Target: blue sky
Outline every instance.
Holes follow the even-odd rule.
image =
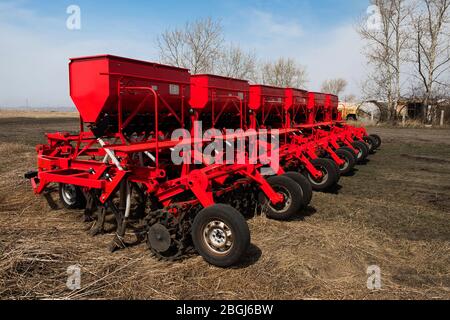
[[[261,60],[274,59],[281,56],[291,57],[307,66],[310,80],[309,86],[310,90],[319,90],[321,81],[333,77],[345,77],[350,83],[348,93],[359,94],[359,87],[364,71],[364,60],[360,53],[362,44],[353,27],[357,19],[365,14],[368,4],[366,0],[244,0],[140,1],[90,1],[82,0],[58,1],[0,0],[0,106],[24,106],[26,99],[32,107],[71,106],[67,83],[67,62],[69,57],[90,54],[110,53],[136,58],[156,61],[158,57],[154,39],[164,30],[183,25],[187,21],[209,16],[222,21],[226,39],[256,53]],[[72,4],[77,4],[81,9],[82,30],[70,31],[65,26],[67,17],[66,8]]]

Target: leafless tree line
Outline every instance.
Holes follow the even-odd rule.
[[[371,68],[369,75],[363,87],[366,98],[386,101],[388,120],[396,121],[399,102],[403,97],[414,97],[422,101],[424,121],[431,120],[437,117],[430,112],[440,98],[449,96],[450,82],[450,0],[372,0],[374,10],[369,20],[363,19],[358,26],[358,32],[366,43],[364,53]]]
[[[225,42],[221,22],[207,18],[187,23],[184,27],[166,31],[159,36],[157,40],[161,62],[172,65],[189,69],[195,74],[210,73],[240,79],[247,79],[251,81],[274,86],[304,88],[308,82],[308,76],[306,68],[291,58],[281,57],[275,61],[260,61],[255,53],[246,51],[238,45]]]
[[[326,93],[330,93],[339,96],[344,92],[348,84],[347,80],[340,78],[336,78],[338,79],[333,79],[325,80],[322,85],[321,91]]]

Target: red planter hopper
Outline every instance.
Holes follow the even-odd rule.
[[[256,128],[258,122],[260,126],[265,127],[269,126],[282,128],[285,121],[285,89],[281,88],[262,85],[250,85],[250,99],[249,106],[256,116],[257,117],[252,117],[252,122],[251,127]]]
[[[307,123],[311,125],[317,123],[315,122],[319,122],[323,121],[323,115],[326,99],[326,95],[322,93],[313,92],[309,92],[308,95],[308,103],[307,108],[308,112]]]
[[[287,121],[287,127],[291,127],[291,122],[298,123],[305,123],[307,118],[308,93],[307,91],[299,89],[291,88],[287,88],[285,91],[286,100],[285,98],[285,109],[288,114]]]
[[[338,97],[334,95],[330,94],[327,94],[326,96],[324,110],[324,114],[323,121],[327,122],[331,122],[333,121],[334,109],[335,107],[337,112],[338,102]]]
[[[246,117],[249,95],[249,85],[248,81],[212,75],[193,75],[191,78],[191,94],[189,103],[192,108],[198,112],[197,119],[205,122],[203,126],[219,128],[234,128],[240,126],[241,129],[246,121]]]
[[[329,95],[330,103],[330,107],[331,121],[341,120],[340,115],[340,113],[338,109],[339,104],[339,100],[338,96],[334,95]]]
[[[118,115],[118,100],[119,82],[121,87],[121,105],[123,114],[129,114],[133,112],[140,106],[144,95],[150,92],[141,87],[151,88],[157,93],[162,105],[168,105],[173,111],[179,115],[183,113],[183,108],[189,96],[189,70],[148,62],[108,55],[101,55],[71,59],[69,67],[70,81],[70,94],[84,122],[95,123],[106,115]],[[147,113],[154,108],[154,97],[149,97],[146,102],[145,109]],[[127,89],[133,87],[142,89]]]

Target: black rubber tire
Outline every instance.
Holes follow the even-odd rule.
[[[380,148],[382,144],[382,140],[380,136],[375,134],[371,134],[370,137],[374,138],[376,141],[376,143],[374,147],[375,149],[373,150],[376,150]]]
[[[355,165],[357,162],[357,156],[352,149],[346,146],[345,147],[341,147],[341,148],[337,150],[344,150],[349,152],[354,158]]]
[[[285,173],[284,176],[286,176],[290,178],[296,182],[300,187],[301,188],[303,197],[302,197],[304,202],[303,207],[305,208],[311,203],[313,195],[313,192],[312,187],[310,183],[307,178],[298,172],[291,171]]]
[[[304,174],[310,183],[314,191],[325,191],[334,186],[338,183],[339,179],[339,175],[336,164],[332,160],[322,158],[318,158],[311,161],[315,168],[322,171],[324,173],[324,177],[321,181],[317,181],[311,176],[309,172],[304,172]]]
[[[60,201],[64,208],[69,209],[84,209],[86,206],[86,199],[80,187],[60,183],[59,186],[59,195]],[[65,189],[69,187],[72,189],[72,200],[69,200],[67,195],[65,196],[64,194],[66,190]]]
[[[268,218],[275,220],[281,221],[285,221],[291,219],[294,215],[298,214],[305,205],[304,199],[302,196],[302,190],[300,186],[297,182],[290,178],[286,176],[273,176],[267,179],[268,182],[276,192],[283,193],[286,198],[286,202],[285,202],[283,207],[275,207],[270,204],[266,196],[261,192],[259,198],[262,205],[263,211]]]
[[[377,143],[376,139],[370,136],[365,136],[363,139],[367,146],[368,146],[369,150],[369,154],[373,154],[375,151],[375,147]]]
[[[336,183],[338,183],[340,181],[341,175],[340,169],[338,165],[331,159],[326,159],[328,160],[333,164],[337,173],[337,179]]]
[[[336,153],[340,159],[341,159],[347,162],[345,164],[339,168],[340,174],[342,175],[346,175],[352,172],[353,171],[356,164],[356,160],[355,156],[352,152],[345,149],[340,149],[336,151]]]
[[[369,154],[369,150],[368,146],[364,143],[359,141],[356,141],[352,143],[352,145],[355,149],[359,151],[359,152],[357,155],[357,163],[361,163],[365,161],[367,158]]]
[[[251,240],[249,228],[244,216],[235,209],[230,206],[221,204],[216,204],[200,211],[194,219],[191,234],[195,248],[205,261],[217,267],[226,268],[238,264],[249,248]],[[214,221],[222,222],[228,227],[231,232],[233,241],[232,245],[228,252],[222,253],[215,252],[207,243],[205,236],[205,228]]]

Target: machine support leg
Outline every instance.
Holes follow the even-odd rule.
[[[345,161],[340,158],[339,157],[332,149],[333,148],[328,147],[324,150],[326,150],[334,162],[339,166],[341,166],[345,164]]]
[[[104,227],[106,216],[107,209],[106,207],[102,207],[102,208],[98,214],[98,216],[93,228],[91,229],[90,234],[91,236],[95,236],[103,233],[104,231]]]
[[[129,189],[127,180],[123,180],[120,186],[120,190],[119,209],[110,201],[109,205],[114,215],[116,220],[117,226],[116,234],[110,246],[110,251],[113,252],[118,249],[122,249],[126,247],[124,240],[125,233],[127,224],[127,220],[125,216],[125,213],[127,209],[127,202],[128,194],[127,189]]]
[[[84,211],[84,222],[90,222],[94,220],[93,213],[95,212],[96,206],[94,196],[89,192],[85,194],[86,200],[86,207]]]

